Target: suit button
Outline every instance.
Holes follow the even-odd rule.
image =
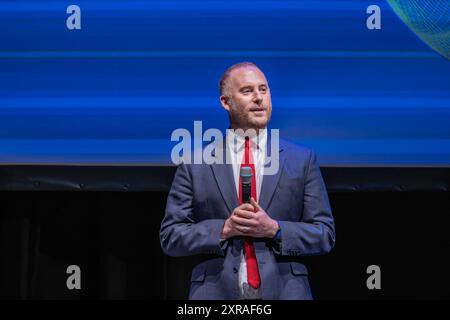
[[[237,273],[238,271],[236,267],[234,267],[233,270],[234,273]]]

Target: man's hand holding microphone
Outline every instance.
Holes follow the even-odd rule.
[[[279,228],[278,222],[270,217],[251,196],[250,203],[244,203],[234,209],[229,218],[225,221],[221,237],[223,240],[237,236],[244,236],[256,238],[261,238],[265,237],[269,238],[273,238],[276,234]]]

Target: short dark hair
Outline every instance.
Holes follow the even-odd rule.
[[[229,78],[232,71],[239,68],[248,66],[255,67],[259,69],[254,63],[250,62],[241,62],[233,65],[226,69],[224,73],[222,75],[219,82],[219,90],[220,96],[225,95],[225,91],[227,84],[227,82]]]

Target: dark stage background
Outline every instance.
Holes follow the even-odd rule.
[[[9,166],[0,168],[0,298],[67,299],[187,299],[191,268],[196,258],[169,258],[162,253],[159,243],[159,228],[164,212],[167,193],[175,167],[88,167]],[[450,223],[449,168],[354,168],[324,167],[322,171],[328,188],[337,230],[337,244],[328,256],[303,258],[309,269],[312,289],[316,299],[448,299],[450,295],[449,227]],[[66,286],[66,267],[74,264],[81,267],[82,290],[68,290]],[[368,290],[366,286],[366,267],[374,264],[381,267],[381,290]]]

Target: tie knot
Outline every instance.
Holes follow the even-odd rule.
[[[255,149],[259,149],[259,146],[254,142],[247,136],[245,136],[245,147],[246,149],[250,149],[250,147],[254,148]]]

